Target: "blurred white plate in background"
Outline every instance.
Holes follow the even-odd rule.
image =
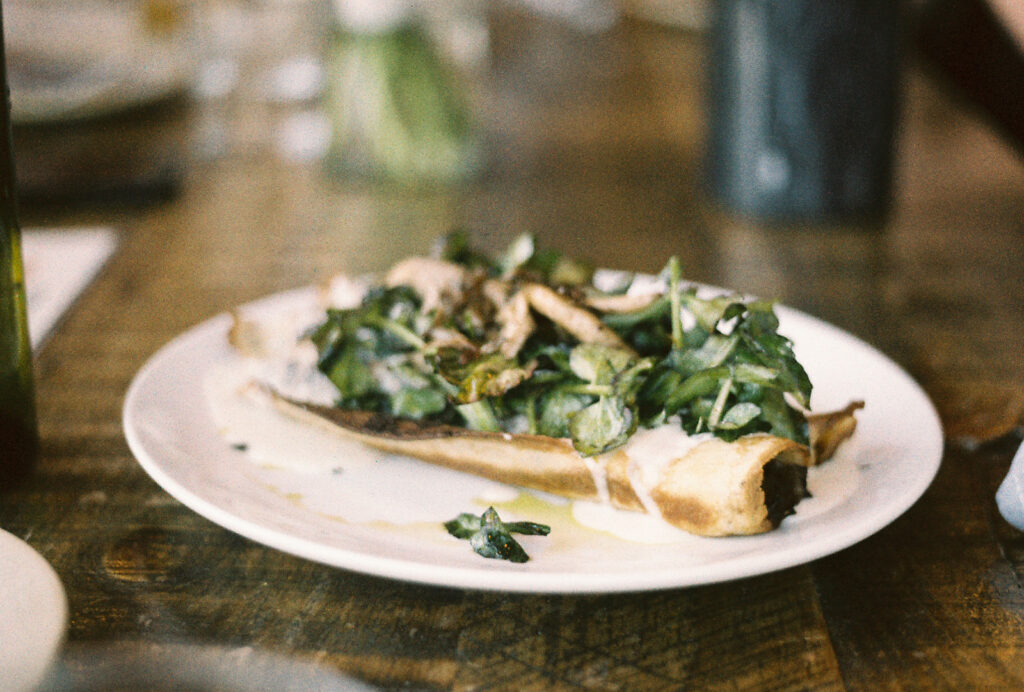
[[[67,619],[67,603],[63,587],[55,571],[40,555],[27,544],[11,534],[0,530],[0,682],[0,686],[9,692],[25,692],[35,689],[48,671],[63,640]]]

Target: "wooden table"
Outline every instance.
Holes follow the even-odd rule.
[[[707,56],[701,36],[629,22],[604,35],[585,36],[523,18],[495,24],[493,61],[480,80],[477,100],[483,128],[493,145],[489,176],[463,187],[411,190],[327,179],[317,165],[284,162],[265,149],[242,150],[190,166],[179,196],[145,206],[26,206],[23,224],[107,223],[122,231],[121,248],[37,357],[38,403],[44,456],[29,483],[0,497],[0,526],[25,539],[53,564],[66,588],[71,611],[66,656],[108,645],[123,653],[169,643],[271,652],[392,687],[456,689],[1000,689],[1024,686],[1024,538],[1000,519],[992,496],[1019,442],[1024,414],[1024,164],[976,117],[911,64],[904,93],[895,210],[883,228],[769,226],[733,217],[710,202],[702,188],[702,82]],[[236,536],[180,505],[149,478],[132,457],[122,432],[121,409],[126,388],[147,358],[181,331],[236,304],[344,271],[374,270],[420,250],[453,226],[471,228],[484,248],[497,248],[518,232],[531,231],[545,244],[608,266],[656,270],[677,253],[689,278],[771,296],[836,324],[881,348],[917,378],[942,412],[947,444],[939,476],[917,505],[881,532],[835,555],[772,574],[704,587],[608,595],[520,595],[437,588],[380,579],[299,559]]]

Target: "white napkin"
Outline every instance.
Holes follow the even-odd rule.
[[[116,248],[118,239],[115,232],[108,228],[77,228],[73,229],[31,229],[22,233],[30,335],[33,349],[39,349],[60,318],[92,280]]]

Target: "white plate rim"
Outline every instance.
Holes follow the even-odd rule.
[[[922,496],[938,472],[943,450],[942,428],[937,411],[922,389],[900,366],[866,342],[826,322],[789,307],[777,305],[780,320],[803,324],[822,338],[839,343],[873,360],[874,365],[884,369],[913,411],[920,434],[913,440],[917,466],[898,494],[854,525],[829,526],[828,539],[810,541],[782,550],[771,550],[701,566],[697,569],[660,569],[605,573],[537,569],[533,559],[530,572],[509,563],[480,559],[478,565],[464,566],[400,559],[329,545],[322,540],[300,536],[285,528],[270,526],[265,521],[204,496],[202,489],[177,477],[167,459],[141,432],[141,398],[153,395],[153,381],[163,375],[171,360],[196,347],[205,338],[226,333],[232,318],[230,313],[221,313],[190,328],[160,348],[138,372],[127,390],[123,408],[124,431],[129,447],[144,470],[167,492],[198,514],[231,531],[256,542],[305,559],[366,574],[429,585],[480,590],[537,593],[603,593],[643,591],[703,585],[754,576],[804,564],[839,551],[869,537],[898,518]],[[242,306],[242,310],[308,296],[312,288],[305,287],[268,296]],[[719,539],[733,541],[773,539],[780,531],[761,536]]]

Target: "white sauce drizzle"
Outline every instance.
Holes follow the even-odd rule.
[[[648,514],[660,518],[660,510],[651,496],[651,490],[657,486],[666,469],[673,461],[682,457],[699,444],[713,437],[709,432],[691,436],[682,429],[678,418],[672,418],[664,425],[655,428],[638,430],[622,449],[628,458],[627,473],[631,486]]]
[[[643,513],[617,509],[606,503],[576,500],[572,502],[572,516],[574,521],[580,525],[592,530],[602,532],[630,542],[644,544],[663,544],[683,542],[697,542],[711,540],[694,536],[672,526],[656,516]]]
[[[591,475],[601,504],[610,504],[610,494],[607,475],[604,460],[597,457],[582,457]]]
[[[386,522],[392,524],[446,521],[465,511],[481,511],[489,505],[513,502],[521,492],[516,488],[466,474],[461,474],[404,457],[383,453],[282,415],[267,398],[241,392],[250,381],[246,368],[220,367],[210,369],[204,381],[204,391],[215,423],[228,445],[238,445],[238,453],[252,466],[254,474],[273,492],[288,497],[314,512],[356,523]],[[424,492],[424,488],[440,489],[444,492]]]

